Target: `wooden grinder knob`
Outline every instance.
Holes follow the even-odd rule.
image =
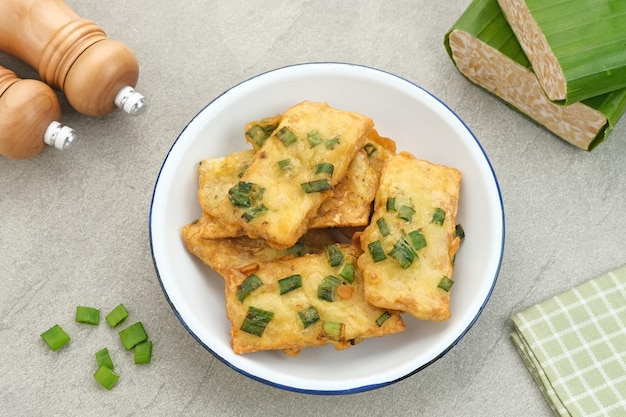
[[[76,137],[73,129],[62,125],[57,121],[61,116],[61,108],[55,92],[46,84],[38,80],[21,79],[13,72],[0,66],[0,154],[10,158],[19,159],[29,158],[38,154],[45,148],[47,144],[58,149],[64,149],[73,143]]]
[[[63,91],[70,105],[79,112],[91,116],[102,116],[115,110],[116,106],[133,115],[138,114],[144,109],[144,97],[134,89],[138,79],[139,71],[137,59],[130,49],[122,43],[108,38],[103,30],[94,23],[79,16],[62,0],[1,0],[0,5],[0,50],[19,58],[37,70],[42,80],[54,88]]]

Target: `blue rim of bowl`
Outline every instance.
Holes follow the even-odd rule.
[[[260,73],[232,86],[217,96],[201,109],[184,127],[172,145],[163,161],[156,180],[151,201],[149,221],[149,235],[152,260],[163,294],[174,313],[183,326],[192,336],[195,340],[215,357],[232,369],[254,380],[270,386],[288,391],[306,394],[321,395],[340,395],[360,393],[388,386],[410,377],[443,357],[468,333],[484,310],[492,294],[498,279],[504,253],[505,235],[505,218],[503,202],[499,184],[492,165],[481,144],[463,120],[448,106],[433,94],[416,84],[404,78],[390,72],[379,69],[358,64],[339,62],[310,62],[283,66]],[[199,338],[189,327],[170,299],[161,278],[155,256],[152,235],[152,214],[155,196],[161,174],[170,154],[180,138],[189,126],[204,110],[230,91],[261,76],[291,68],[305,66],[333,66],[354,67],[378,72],[389,75],[405,82],[429,95],[444,106],[464,127],[470,134],[479,148],[491,172],[498,195],[502,223],[501,248],[497,266],[490,289],[484,301],[475,316],[460,335],[446,348],[437,356],[414,370],[398,378],[380,383],[363,385],[351,388],[334,390],[319,390],[294,387],[267,380],[235,366],[227,360],[216,353]]]

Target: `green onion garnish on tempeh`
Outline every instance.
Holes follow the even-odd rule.
[[[335,301],[337,297],[336,290],[337,287],[342,284],[343,281],[335,276],[329,275],[324,278],[321,282],[318,287],[318,298],[325,301],[330,302]]]
[[[324,336],[332,340],[337,341],[341,341],[343,338],[344,328],[344,324],[339,322],[327,321],[323,323],[322,331]]]
[[[299,316],[305,328],[309,327],[321,319],[318,312],[313,306],[311,306],[298,312],[298,316]]]
[[[348,263],[347,262],[340,274],[341,278],[343,278],[345,282],[350,283],[350,284],[354,282],[355,276],[355,268],[354,264]]]
[[[324,144],[326,148],[330,150],[334,148],[335,146],[340,144],[340,142],[339,138],[332,138],[334,139],[327,140]]]
[[[318,131],[314,130],[307,133],[307,139],[309,143],[311,148],[315,147],[323,143],[323,140]]]
[[[415,210],[411,207],[406,205],[402,205],[398,210],[398,217],[406,221],[411,222],[414,214],[415,214]]]
[[[291,161],[290,159],[286,159],[284,160],[278,161],[277,165],[281,171],[287,170],[290,166],[291,165]]]
[[[396,199],[395,197],[391,197],[390,199],[389,197],[386,203],[386,210],[389,211],[396,211]]]
[[[437,223],[435,224],[443,225],[443,224],[445,220],[445,212],[443,209],[439,208],[435,208],[432,218],[432,223]]]
[[[422,231],[420,230],[415,230],[408,233],[409,237],[409,238],[413,247],[416,251],[421,249],[427,246],[427,242],[425,237]]]
[[[332,244],[327,246],[326,245],[326,250],[328,257],[330,266],[335,267],[341,265],[344,259],[344,256],[338,244]]]
[[[259,277],[255,274],[251,274],[251,275],[244,279],[244,280],[238,287],[236,295],[239,301],[243,302],[245,298],[249,295],[255,290],[263,285],[263,283]]]
[[[315,169],[315,173],[316,175],[323,174],[328,174],[330,178],[331,177],[332,177],[334,170],[334,165],[331,163],[321,163],[316,165]]]
[[[312,193],[327,191],[332,189],[332,185],[330,183],[327,179],[322,179],[320,180],[316,180],[304,183],[301,184],[301,187],[305,193],[309,194]]]
[[[406,269],[411,266],[413,262],[417,257],[416,253],[406,240],[404,238],[400,238],[396,243],[391,251],[390,250],[389,256],[395,259],[400,265],[402,269]]]
[[[257,202],[261,201],[264,193],[264,188],[250,182],[241,181],[236,185],[228,190],[230,202],[236,207],[241,208],[248,208],[253,206]]]
[[[380,316],[376,319],[376,324],[380,327],[382,326],[384,322],[391,318],[391,313],[390,313],[386,311]]]
[[[368,244],[368,249],[372,258],[375,263],[385,260],[387,258],[384,252],[381,242],[377,240]]]
[[[443,277],[442,277],[438,285],[438,287],[447,292],[449,292],[451,288],[454,283],[455,282],[446,276],[445,276]]]
[[[283,127],[277,132],[276,133],[276,137],[287,147],[293,144],[297,141],[297,137],[295,133],[292,132],[289,128],[285,127]]]
[[[250,306],[242,323],[240,330],[253,335],[261,337],[265,329],[274,316],[273,312],[268,311],[258,308]]]
[[[302,287],[302,277],[300,274],[296,274],[281,279],[278,281],[279,289],[280,294],[282,295]]]
[[[376,222],[379,231],[383,237],[387,236],[391,233],[388,225],[384,217],[380,217]]]
[[[242,217],[246,222],[249,222],[258,217],[264,213],[268,211],[268,210],[266,206],[262,204],[260,204],[245,211]]]

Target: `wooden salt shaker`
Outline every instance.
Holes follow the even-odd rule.
[[[100,116],[110,113],[117,107],[132,115],[139,114],[144,108],[144,97],[134,89],[138,79],[139,72],[138,63],[132,51],[122,43],[114,40],[108,39],[104,31],[93,22],[80,17],[62,0],[0,0],[0,50],[19,58],[37,70],[42,80],[54,88],[63,91],[70,105],[79,112],[91,116]]]
[[[46,84],[37,80],[21,79],[12,71],[0,66],[0,155],[15,159],[26,159],[39,154],[48,144],[58,149],[65,149],[73,143],[76,137],[74,130],[58,122],[61,116],[61,107],[54,91]]]

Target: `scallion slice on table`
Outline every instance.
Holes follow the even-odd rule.
[[[119,336],[126,350],[129,350],[133,348],[138,344],[148,339],[148,337],[143,325],[142,322],[137,322],[124,329],[119,332]]]
[[[626,110],[626,87],[565,106],[553,102],[545,94],[529,61],[507,21],[499,5],[497,0],[474,0],[444,37],[444,46],[460,73],[472,82],[488,91],[564,140],[581,149],[592,150],[599,144],[608,138],[614,127]]]
[[[626,87],[626,18],[626,2],[622,0],[540,0],[498,0],[500,6],[518,40],[526,54],[546,94],[551,100],[570,104]]]
[[[105,366],[112,370],[114,369],[114,365],[112,361],[107,347],[106,349],[106,347],[95,353],[95,355],[98,366]]]
[[[149,339],[136,345],[134,349],[134,364],[146,364],[151,362],[152,350],[153,343]]]
[[[57,324],[53,326],[49,329],[41,334],[41,337],[48,346],[54,351],[56,351],[67,344],[71,339],[69,335]]]
[[[114,371],[106,366],[102,365],[98,369],[93,376],[96,381],[103,387],[108,390],[112,389],[118,381],[120,376]]]
[[[115,328],[125,320],[128,316],[128,312],[123,304],[120,304],[114,308],[110,313],[105,316],[105,319],[111,328]]]
[[[95,308],[83,306],[77,306],[76,310],[75,321],[79,323],[95,325],[98,325],[100,319],[99,310]]]

